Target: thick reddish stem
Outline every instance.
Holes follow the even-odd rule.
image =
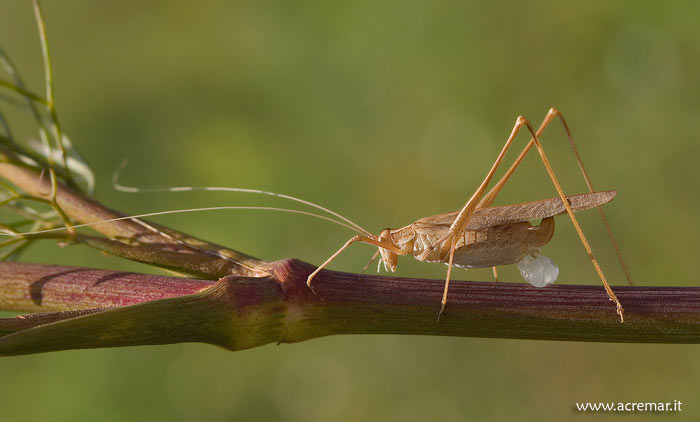
[[[0,308],[6,310],[33,311],[57,311],[126,306],[148,301],[193,294],[210,287],[214,281],[169,277],[126,272],[62,266],[54,266],[22,263],[0,262]]]
[[[450,290],[446,309],[439,322],[437,318],[444,281],[371,276],[323,271],[314,280],[315,295],[306,285],[306,278],[316,267],[296,260],[270,262],[271,275],[264,278],[228,276],[215,282],[74,268],[10,263],[0,265],[0,286],[15,292],[26,291],[14,303],[25,306],[57,309],[72,304],[78,309],[117,305],[111,309],[56,313],[44,316],[32,315],[22,320],[0,319],[0,355],[13,355],[71,349],[193,342],[204,342],[235,350],[282,342],[291,343],[329,335],[346,334],[402,334],[609,342],[700,343],[700,288],[622,286],[615,289],[627,312],[625,322],[620,324],[613,304],[600,286],[558,285],[538,289],[522,283],[455,282]],[[40,303],[31,297],[40,293]]]

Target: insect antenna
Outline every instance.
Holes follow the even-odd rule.
[[[137,219],[163,215],[213,211],[222,210],[255,210],[285,212],[309,216],[331,222],[339,225],[357,233],[363,234],[365,233],[350,225],[327,216],[312,213],[307,211],[274,207],[250,206],[216,206],[212,207],[206,207],[181,209],[160,211],[124,216],[87,223],[77,224],[71,225],[70,228],[74,228],[88,227],[111,222],[126,220],[137,220]],[[25,232],[18,232],[14,233],[7,231],[0,230],[0,235],[11,236],[18,236],[40,234],[60,231],[69,229],[66,227],[60,227],[49,229]],[[154,228],[149,228],[158,232],[163,235],[161,231]],[[144,223],[144,226],[148,227],[148,225]]]
[[[343,222],[316,214],[288,209],[281,208],[257,207],[244,208],[236,207],[229,209],[240,209],[277,210],[285,212],[298,212],[296,213],[312,216],[333,222],[361,234],[369,236],[374,236],[370,232],[349,219],[338,213],[322,206],[306,200],[289,195],[266,191],[255,189],[227,187],[197,187],[185,186],[158,188],[142,188],[122,185],[117,181],[121,172],[128,164],[128,160],[124,160],[112,176],[112,184],[115,189],[122,192],[133,193],[168,192],[218,191],[248,193],[271,196],[293,201],[299,203],[312,207],[329,214],[337,218]]]

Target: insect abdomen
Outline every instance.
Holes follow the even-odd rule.
[[[512,264],[521,260],[529,250],[543,246],[550,241],[554,231],[554,218],[544,218],[539,226],[533,226],[527,222],[521,222],[502,225],[476,230],[465,230],[457,240],[453,265],[464,268],[478,268]],[[428,231],[416,230],[413,253],[414,257],[420,257],[423,252],[429,249],[445,235],[439,230],[432,230]],[[429,262],[447,262],[448,256],[444,253],[445,248],[435,247],[423,260]]]

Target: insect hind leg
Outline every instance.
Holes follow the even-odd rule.
[[[610,300],[616,304],[616,310],[622,322],[624,321],[623,315],[624,311],[623,307],[608,283],[592,250],[581,228],[565,195],[538,138],[530,123],[526,121],[526,125],[531,134],[541,159],[555,187],[582,243],[591,260],[592,263],[608,295]]]
[[[554,108],[550,108],[548,115],[556,115],[560,120],[569,141],[570,146],[575,157],[579,168],[590,192],[594,192],[594,189],[590,180],[590,178],[584,166],[581,158],[568,126],[561,112]],[[629,285],[633,285],[634,283],[628,266],[622,255],[621,250],[608,221],[602,206],[597,207],[602,221],[606,229],[609,238],[612,244]]]
[[[589,175],[584,166],[581,158],[568,125],[561,112],[555,108],[550,108],[535,134],[538,138],[554,119],[558,118],[561,122],[580,171],[590,192],[594,191]],[[511,166],[501,178],[487,194],[482,199],[477,208],[487,207],[491,205],[506,183],[523,160],[526,155],[535,144],[534,136],[523,149],[520,154],[514,161]],[[620,264],[627,280],[630,285],[634,284],[630,271],[622,255],[621,249],[615,237],[602,207],[598,207],[598,209],[601,219],[618,258]]]
[[[463,231],[476,208],[490,205],[531,147],[535,145],[542,161],[572,222],[583,245],[586,250],[599,277],[609,297],[616,305],[616,310],[622,322],[624,309],[608,283],[576,218],[544,151],[537,135],[528,120],[523,117],[519,116],[510,135],[488,174],[480,186],[460,212],[446,235],[435,244],[432,249],[439,247],[443,250],[449,245],[449,251],[448,270],[443,294],[441,310],[438,316],[438,321],[445,307],[455,249],[457,234]],[[483,195],[486,188],[517,134],[524,125],[533,137],[505,175],[487,195]],[[538,131],[541,132],[553,118],[560,114],[557,110],[552,109]]]

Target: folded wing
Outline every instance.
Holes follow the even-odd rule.
[[[566,213],[566,208],[559,197],[511,205],[492,207],[477,209],[467,224],[466,230],[474,230],[506,224],[525,221],[541,219]],[[589,193],[567,196],[570,206],[574,212],[582,211],[600,206],[612,200],[616,196],[617,191],[601,191]],[[434,225],[451,225],[459,212],[453,212],[423,218],[414,223],[419,225],[423,223]]]

